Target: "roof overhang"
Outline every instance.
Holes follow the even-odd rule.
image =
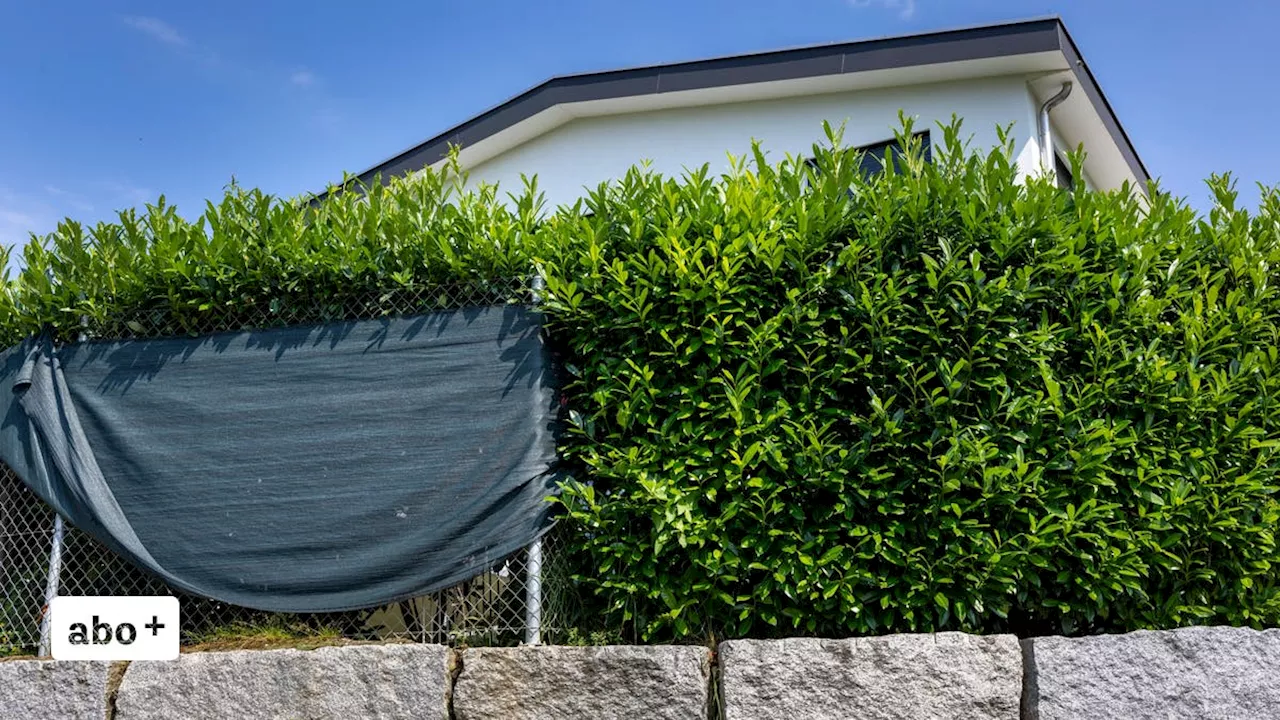
[[[361,182],[413,172],[440,162],[457,145],[463,165],[474,166],[576,118],[867,89],[1020,74],[1074,81],[1079,89],[1063,112],[1088,130],[1071,134],[1094,136],[1103,131],[1113,147],[1100,150],[1110,170],[1145,184],[1150,176],[1060,19],[1051,18],[928,33],[553,78],[357,175]],[[1036,83],[1032,83],[1033,94],[1041,94]]]

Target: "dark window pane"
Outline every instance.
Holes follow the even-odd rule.
[[[862,153],[860,164],[863,175],[868,176],[881,172],[883,168],[886,150],[890,150],[895,161],[895,169],[901,173],[902,167],[896,161],[903,156],[904,151],[896,140],[888,140],[883,142],[862,146],[854,149]],[[926,162],[931,162],[931,146],[930,135],[928,131],[916,133],[915,137],[920,139],[924,158]],[[804,161],[812,168],[816,168],[816,162],[812,157]]]
[[[1061,189],[1070,190],[1074,189],[1074,180],[1072,175],[1070,166],[1065,163],[1062,157],[1055,154],[1055,168],[1057,187]]]
[[[883,171],[886,150],[891,151],[895,164],[895,170],[901,172],[902,168],[898,160],[904,155],[904,150],[896,140],[890,140],[857,148],[864,153],[861,162],[863,173],[869,175]],[[914,135],[921,140],[924,160],[931,163],[931,150],[930,135],[928,130]]]
[[[860,169],[864,177],[869,177],[882,171],[884,164],[886,151],[890,151],[895,164],[895,170],[901,172],[903,168],[898,160],[903,156],[904,152],[896,139],[854,148],[862,153],[860,160]],[[928,131],[918,133],[914,136],[920,139],[923,156],[926,163],[931,162],[931,146],[930,135]],[[818,172],[817,164],[815,158],[809,158],[804,161],[813,171]],[[851,187],[846,193],[852,198],[853,192]]]

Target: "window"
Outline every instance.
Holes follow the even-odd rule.
[[[886,150],[892,152],[892,157],[896,160],[904,155],[904,151],[896,139],[893,139],[854,148],[862,153],[860,165],[864,176],[869,176],[883,171]],[[912,136],[920,140],[924,159],[927,162],[931,162],[931,144],[929,131],[922,131]],[[809,159],[805,162],[812,168],[815,164],[815,160]],[[901,170],[900,166],[895,169]]]
[[[1074,189],[1074,178],[1073,178],[1070,165],[1065,162],[1061,155],[1055,154],[1055,171],[1057,188],[1070,191]]]
[[[895,139],[864,146],[858,148],[863,154],[861,163],[863,172],[868,175],[882,172],[886,150],[890,150],[895,161],[903,155],[905,151]],[[921,141],[924,160],[931,163],[931,152],[930,135],[927,130],[914,135]]]

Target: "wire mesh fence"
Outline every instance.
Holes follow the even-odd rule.
[[[0,655],[33,652],[38,642],[54,520],[52,511],[21,483],[7,467],[0,474]]]
[[[68,526],[61,544],[61,563],[55,578],[58,595],[176,595],[181,599],[183,645],[216,648],[263,647],[300,641],[399,640],[467,645],[511,645],[524,641],[529,619],[529,592],[532,580],[541,591],[535,614],[544,638],[555,640],[574,605],[561,549],[562,537],[553,530],[540,542],[541,564],[533,574],[525,549],[495,562],[486,572],[445,590],[389,605],[339,613],[297,614],[263,612],[176,592],[151,575],[131,565],[86,534]],[[245,297],[219,305],[205,304],[185,313],[165,305],[96,323],[86,320],[79,339],[118,340],[187,335],[397,316],[533,300],[530,278],[517,278],[355,292],[343,297],[314,298],[303,295],[261,302]],[[0,654],[35,654],[40,648],[40,625],[45,609],[56,515],[6,467],[0,465]]]

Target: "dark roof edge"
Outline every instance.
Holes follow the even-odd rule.
[[[881,35],[852,40],[793,46],[746,52],[727,56],[710,56],[671,63],[646,64],[619,68],[609,68],[599,71],[590,71],[551,78],[602,75],[619,72],[650,70],[667,70],[684,66],[695,66],[717,61],[756,59],[808,50],[814,51],[837,49],[891,41],[922,41],[936,36],[955,35],[977,31],[996,31],[1036,24],[1052,25],[1061,22],[1060,15],[1044,15],[990,23],[954,26],[905,35]]]
[[[446,157],[451,145],[469,146],[554,106],[567,103],[867,71],[1060,50],[1068,58],[1073,71],[1135,175],[1145,180],[1149,175],[1059,18],[1053,17],[907,35],[666,64],[554,77],[436,136],[359,173],[355,178],[364,183],[418,170]]]
[[[1061,48],[1069,63],[1073,74],[1090,102],[1094,107],[1115,144],[1119,149],[1127,165],[1141,183],[1149,182],[1151,177],[1132,142],[1079,50],[1064,24],[1059,21],[1058,25],[1061,38]]]

